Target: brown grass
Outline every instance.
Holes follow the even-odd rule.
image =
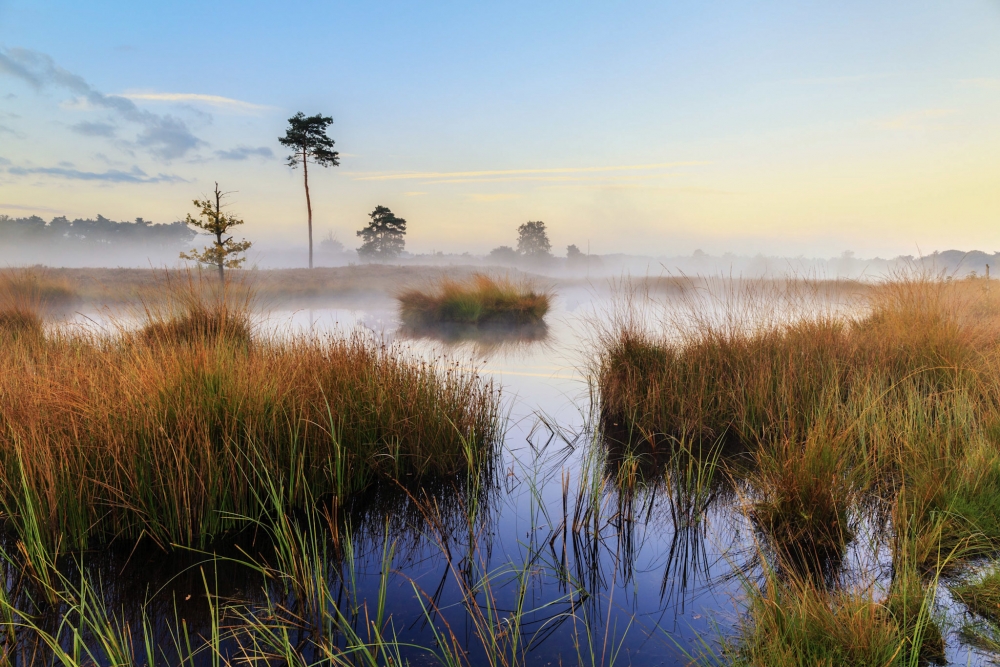
[[[746,509],[780,572],[768,589],[751,591],[750,621],[739,641],[744,664],[898,664],[939,658],[942,641],[930,620],[928,597],[942,571],[956,571],[975,557],[1000,552],[1000,289],[981,279],[955,281],[918,277],[887,281],[866,289],[863,302],[847,313],[821,308],[796,311],[793,316],[765,309],[770,299],[751,293],[709,317],[701,310],[674,318],[674,328],[657,331],[624,314],[600,331],[600,356],[594,371],[602,416],[606,433],[654,448],[674,437],[706,442],[725,437],[737,440],[751,453],[750,465],[726,465],[747,493]],[[894,574],[887,597],[849,595],[810,574],[832,556],[835,562],[853,538],[852,516],[863,513],[875,525],[886,524]]]
[[[363,333],[323,337],[254,337],[252,346],[225,333],[228,321],[247,322],[250,315],[231,302],[207,302],[193,294],[194,310],[147,323],[142,336],[127,332],[114,336],[62,332],[0,350],[0,496],[8,521],[20,537],[64,548],[116,537],[135,539],[145,534],[162,543],[196,543],[240,525],[235,516],[256,516],[268,506],[268,486],[277,485],[290,508],[323,497],[339,500],[382,479],[408,483],[428,476],[445,477],[481,471],[488,465],[500,434],[498,396],[490,383],[453,365],[439,366],[407,358],[401,350]]]
[[[413,326],[450,323],[457,324],[495,324],[518,325],[541,323],[549,308],[551,298],[548,293],[537,290],[529,282],[517,281],[508,277],[493,277],[482,274],[476,274],[464,282],[444,277],[434,286],[426,290],[412,289],[401,292],[397,297],[401,318],[404,323]]]
[[[423,266],[393,266],[365,264],[345,267],[320,267],[313,269],[255,269],[233,270],[229,275],[238,282],[253,281],[260,304],[264,307],[292,304],[310,304],[332,299],[366,299],[375,296],[390,298],[408,286],[424,283],[433,283],[447,277],[462,282],[482,270],[472,266],[437,267]],[[48,281],[59,283],[72,291],[74,303],[83,303],[94,306],[144,303],[153,304],[169,296],[164,288],[165,281],[185,282],[188,273],[187,269],[81,268],[32,268],[23,270],[44,274]],[[517,280],[530,280],[538,277],[511,269],[510,275]]]
[[[76,301],[75,293],[64,280],[52,277],[47,271],[34,269],[8,269],[0,272],[0,337],[6,340],[25,339],[35,340],[44,337],[44,326],[43,315],[62,312]]]

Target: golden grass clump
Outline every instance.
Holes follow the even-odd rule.
[[[429,290],[407,290],[397,296],[401,320],[411,326],[424,326],[448,323],[459,324],[496,324],[521,325],[541,322],[549,309],[551,297],[548,293],[538,291],[527,282],[519,282],[509,278],[488,276],[483,274],[476,274],[467,280],[461,282],[446,277]]]
[[[486,470],[500,436],[498,396],[489,382],[454,365],[441,366],[407,358],[399,349],[364,333],[318,337],[255,337],[252,345],[234,345],[223,327],[231,321],[248,324],[251,315],[232,303],[219,315],[217,303],[193,297],[194,311],[151,322],[138,336],[126,332],[117,336],[62,332],[23,346],[4,348],[0,356],[0,502],[17,535],[34,538],[48,548],[72,548],[96,540],[149,536],[162,544],[195,544],[243,524],[236,517],[256,517],[268,507],[271,486],[293,508],[326,497],[338,502],[382,479],[406,483],[430,476],[447,478]]]
[[[781,580],[771,572],[762,588],[751,587],[749,591],[750,610],[733,649],[733,664],[742,667],[799,667],[805,665],[889,667],[943,662],[944,648],[942,635],[931,613],[932,601],[921,584],[916,581],[916,588],[896,584],[881,598],[875,588],[827,590],[811,581],[801,579]]]
[[[25,338],[30,339],[38,339],[44,336],[44,314],[61,310],[73,303],[75,299],[75,294],[65,281],[51,277],[42,269],[24,268],[22,269],[10,269],[0,272],[0,338],[8,340]]]
[[[600,331],[600,352],[594,374],[606,436],[652,448],[675,439],[738,441],[751,456],[721,463],[743,490],[747,516],[765,539],[760,546],[765,586],[749,586],[747,619],[732,645],[736,665],[896,665],[941,662],[945,643],[933,618],[933,599],[941,573],[953,574],[976,558],[1000,552],[1000,292],[985,281],[919,278],[891,280],[866,288],[865,299],[846,311],[821,307],[791,316],[746,307],[747,303],[767,304],[755,294],[737,296],[713,318],[700,313],[675,318],[672,329],[654,331],[627,314]],[[836,571],[855,534],[854,521],[865,522],[874,544],[888,545],[892,558],[892,580],[849,591]],[[955,589],[956,597],[979,614],[988,615],[996,582],[986,578]]]
[[[851,426],[857,432],[870,426],[873,403],[899,406],[913,397],[935,401],[954,389],[976,391],[986,388],[973,377],[993,343],[1000,339],[1000,317],[984,321],[977,313],[997,307],[970,293],[976,286],[928,282],[888,283],[872,293],[868,312],[854,316],[817,315],[760,328],[705,325],[697,330],[682,332],[680,340],[661,339],[632,325],[607,331],[600,342],[602,350],[596,377],[601,393],[602,412],[629,423],[636,433],[717,437],[725,432],[749,442],[757,438],[802,437],[815,424]]]
[[[769,545],[786,564],[805,566],[806,572],[823,571],[839,564],[846,546],[853,536],[850,518],[855,492],[845,460],[828,440],[810,436],[802,444],[783,441],[771,446],[764,446],[755,453],[755,464],[751,483],[755,496],[750,513],[756,525],[769,540]]]
[[[213,304],[192,303],[188,309],[168,318],[152,318],[141,330],[142,337],[149,342],[167,344],[193,343],[208,340],[224,340],[244,344],[250,344],[253,334],[253,324],[249,312],[221,300]]]
[[[157,300],[144,300],[137,318],[144,322],[138,337],[146,342],[170,345],[222,340],[243,345],[250,345],[254,332],[252,313],[255,307],[256,285],[246,274],[237,274],[236,278],[229,277],[222,284],[202,271],[178,273],[165,272],[161,275],[162,295]]]
[[[995,624],[1000,622],[1000,570],[994,567],[955,585],[951,589],[952,594],[967,607],[970,611]]]

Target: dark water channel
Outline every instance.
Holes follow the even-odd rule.
[[[545,328],[479,337],[466,330],[398,332],[393,303],[389,298],[270,313],[270,326],[321,331],[362,326],[403,339],[413,354],[431,358],[444,354],[489,375],[501,386],[509,416],[503,451],[494,475],[479,488],[476,518],[469,527],[470,498],[460,482],[429,491],[427,499],[389,488],[357,500],[347,512],[349,540],[333,547],[325,583],[347,610],[367,600],[369,618],[354,618],[359,628],[368,627],[381,593],[385,593],[385,619],[410,664],[434,664],[436,639],[431,623],[446,628],[460,642],[472,664],[490,664],[481,631],[468,607],[473,594],[481,617],[493,616],[503,664],[519,662],[535,665],[611,664],[653,666],[690,664],[692,657],[716,651],[741,620],[745,587],[761,578],[759,541],[741,506],[746,497],[739,484],[720,476],[693,493],[670,474],[658,473],[662,481],[625,493],[613,481],[615,470],[592,437],[591,400],[584,370],[592,350],[586,322],[606,311],[608,297],[582,286],[560,292]],[[89,580],[98,582],[108,612],[138,627],[144,614],[154,621],[157,645],[174,646],[179,626],[194,636],[212,634],[213,607],[206,603],[206,588],[221,598],[247,601],[249,609],[292,605],[279,585],[266,585],[259,572],[238,563],[250,552],[267,561],[266,541],[250,530],[232,543],[166,555],[154,548],[112,549],[82,556]],[[877,526],[863,521],[836,577],[885,582],[891,565]],[[989,658],[962,645],[957,634],[962,612],[952,607],[943,585],[937,604],[946,619],[949,664],[989,664]],[[311,631],[305,623],[291,643],[307,644]],[[215,657],[205,652],[198,662],[215,665]],[[387,548],[394,554],[385,575]]]

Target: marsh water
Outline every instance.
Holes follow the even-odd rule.
[[[612,292],[583,285],[559,290],[543,329],[479,332],[458,328],[408,332],[400,327],[392,298],[383,296],[288,307],[273,304],[261,325],[277,332],[335,332],[362,327],[401,345],[407,354],[474,369],[500,387],[508,422],[497,466],[472,499],[458,486],[431,491],[426,501],[391,489],[357,501],[349,519],[348,559],[341,552],[329,569],[328,586],[341,590],[345,605],[364,600],[373,608],[383,592],[388,626],[410,664],[433,664],[437,638],[431,623],[453,632],[472,664],[485,664],[484,638],[468,609],[470,591],[481,614],[495,617],[497,633],[529,664],[687,665],[697,656],[711,663],[740,623],[745,589],[761,579],[763,550],[742,506],[746,494],[739,482],[720,474],[693,490],[667,468],[655,470],[639,488],[616,484],[614,467],[595,434],[587,370],[595,351],[593,331],[614,312]],[[172,621],[178,613],[194,634],[210,632],[206,587],[219,596],[260,602],[263,591],[258,574],[205,552],[164,555],[157,550],[113,551],[88,557],[104,585],[103,592],[125,616],[157,611]],[[869,517],[859,517],[857,535],[832,577],[845,585],[885,584],[891,569],[882,524]],[[989,664],[991,658],[961,643],[959,632],[964,612],[950,604],[945,586],[940,587],[937,607],[944,620],[949,664]],[[167,644],[172,625],[158,625]],[[305,623],[300,641],[309,639]]]

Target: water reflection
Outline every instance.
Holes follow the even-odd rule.
[[[550,342],[550,328],[543,322],[527,324],[478,324],[445,323],[433,325],[402,325],[396,332],[397,336],[405,339],[430,341],[444,344],[448,346],[469,346],[478,358],[488,358],[519,353],[527,347]]]

